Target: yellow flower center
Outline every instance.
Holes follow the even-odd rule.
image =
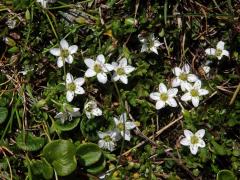
[[[102,68],[100,64],[95,64],[94,66],[94,70],[97,74],[98,73],[102,72]]]
[[[122,68],[118,68],[116,72],[118,75],[124,75],[125,73],[124,69]]]
[[[108,135],[107,135],[102,139],[107,142],[111,142],[112,140],[112,138]]]
[[[197,144],[199,142],[199,138],[196,136],[195,135],[191,136],[191,140],[190,138],[191,144]]]
[[[75,83],[71,82],[73,83],[69,83],[67,86],[67,90],[71,91],[75,91],[76,87]]]
[[[191,96],[194,97],[199,96],[199,94],[197,90],[196,89],[192,89],[190,92]]]
[[[124,129],[124,127],[123,123],[119,123],[117,126],[117,128],[121,131],[125,130]]]
[[[163,101],[167,101],[168,99],[168,94],[167,93],[163,93],[160,95],[160,99]]]
[[[67,58],[69,56],[69,52],[68,49],[62,49],[61,52],[61,57],[63,58]]]
[[[222,52],[222,50],[220,49],[216,49],[215,55],[217,56],[221,56]]]
[[[187,81],[187,76],[188,78],[187,74],[183,73],[182,72],[179,76],[179,79],[183,81]]]

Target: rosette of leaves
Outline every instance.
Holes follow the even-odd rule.
[[[101,150],[96,144],[90,143],[85,143],[87,144],[82,144],[77,147],[77,150],[76,155],[81,166],[85,166],[83,167],[87,170],[86,171],[92,174],[97,174],[103,171],[105,167],[106,163],[105,158]]]

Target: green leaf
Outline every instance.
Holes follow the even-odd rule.
[[[32,134],[33,133],[27,133],[23,132],[19,134],[18,135],[16,139],[16,141],[17,147],[25,151],[36,151],[40,149],[44,146],[45,142],[45,139],[41,137],[37,137]]]
[[[87,172],[91,173],[92,174],[97,174],[101,173],[104,169],[106,165],[106,162],[104,156],[102,155],[100,160],[98,162],[91,166],[87,167]]]
[[[227,152],[226,151],[225,147],[223,145],[219,145],[218,143],[213,140],[211,142],[213,146],[216,153],[216,154],[221,155],[226,155]]]
[[[5,107],[0,107],[0,124],[1,124],[6,120],[8,113],[8,109]]]
[[[32,160],[31,163],[31,169],[33,174],[35,175],[39,175],[45,178],[46,179],[52,179],[53,175],[53,169],[51,165],[47,162],[45,158],[40,159],[42,160]]]
[[[54,123],[56,129],[62,131],[69,131],[73,129],[77,126],[80,121],[80,118],[73,118],[73,120],[71,121],[66,121],[63,125],[60,121],[56,121],[55,124]]]
[[[85,143],[87,144],[82,144],[77,147],[77,155],[79,158],[80,164],[82,164],[84,166],[88,166],[92,165],[97,162],[101,158],[102,154],[102,152],[100,148],[95,144],[91,143]]]
[[[70,174],[76,169],[77,165],[76,156],[75,158],[76,149],[73,143],[69,140],[54,140],[46,145],[43,150],[43,155],[46,159],[54,168],[59,176],[66,176]]]
[[[237,179],[232,171],[228,170],[222,170],[218,172],[216,180],[236,180]]]

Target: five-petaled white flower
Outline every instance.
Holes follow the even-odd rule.
[[[60,113],[56,114],[55,118],[59,118],[62,124],[64,124],[64,122],[68,120],[71,121],[72,121],[73,116],[74,117],[79,117],[80,115],[80,111],[79,113],[80,108],[74,108],[76,107],[72,108],[68,108],[70,107],[66,108],[64,106],[64,111],[62,112],[58,112]]]
[[[158,110],[166,106],[166,104],[167,104],[172,107],[176,107],[177,105],[177,103],[175,99],[174,98],[176,95],[178,91],[178,89],[176,88],[172,88],[168,90],[167,91],[167,87],[162,83],[160,83],[159,86],[159,92],[153,92],[150,94],[150,98],[156,101],[157,101],[156,104],[156,109]]]
[[[84,110],[86,115],[88,119],[94,118],[96,116],[100,116],[102,115],[102,111],[101,109],[97,107],[97,105],[96,101],[90,100],[92,101],[87,102],[84,107]]]
[[[74,80],[72,75],[69,73],[67,73],[66,78],[66,87],[67,91],[66,98],[67,96],[67,101],[70,102],[73,100],[74,96],[74,94],[84,94],[85,92],[86,91],[82,88],[82,84],[83,85],[85,81],[84,78],[78,78]]]
[[[174,74],[175,75],[177,76],[173,79],[172,84],[172,86],[175,87],[181,86],[181,90],[184,91],[186,90],[186,85],[190,83],[188,82],[194,82],[198,80],[197,76],[193,74],[190,74],[190,66],[186,64],[185,64],[181,70],[179,67],[176,67],[172,70]]]
[[[119,119],[115,117],[114,116],[114,120],[116,127],[116,131],[119,132],[120,132],[121,136],[124,137],[125,140],[130,141],[131,137],[130,130],[135,128],[136,126],[134,122],[131,122],[127,121],[127,117],[126,113],[122,113],[119,118]]]
[[[225,43],[223,41],[219,41],[217,44],[216,49],[214,48],[207,48],[205,51],[206,54],[208,55],[212,55],[217,57],[219,61],[223,56],[228,56],[229,58],[229,51],[225,50],[224,47]]]
[[[85,64],[87,65],[88,69],[85,73],[86,78],[87,77],[90,77],[97,76],[98,81],[101,83],[105,84],[107,81],[107,77],[106,73],[111,71],[113,70],[113,66],[111,64],[105,63],[105,57],[101,54],[97,56],[96,61],[95,61],[92,59],[88,58],[84,60]]]
[[[195,155],[197,152],[199,147],[203,148],[205,147],[205,143],[202,139],[205,134],[205,130],[203,129],[198,130],[194,135],[191,131],[187,130],[184,130],[184,132],[185,138],[181,139],[180,144],[184,145],[185,146],[190,146],[190,150],[193,155]]]
[[[160,43],[158,39],[154,37],[154,34],[150,34],[148,37],[144,37],[140,34],[139,33],[138,37],[140,41],[142,44],[141,52],[151,51],[157,54],[158,54],[157,48],[161,45],[164,43]]]
[[[43,8],[46,8],[47,6],[48,1],[46,0],[37,0],[38,4],[39,2]]]
[[[107,149],[110,151],[111,151],[115,150],[116,144],[116,140],[117,142],[120,138],[119,134],[117,133],[119,132],[114,131],[100,132],[99,130],[98,135],[100,139],[98,142],[98,145],[100,148]]]
[[[64,63],[66,62],[70,64],[72,64],[73,60],[73,54],[77,52],[78,48],[79,47],[75,45],[69,46],[68,42],[64,39],[63,38],[60,42],[60,48],[52,48],[50,51],[51,55],[52,53],[53,55],[58,57],[57,64],[58,68],[63,67]]]
[[[191,100],[194,107],[198,107],[199,103],[200,96],[201,96],[205,95],[209,93],[209,91],[205,89],[201,89],[201,82],[202,81],[198,80],[194,83],[193,87],[191,84],[187,84],[186,88],[188,92],[184,94],[181,98],[182,101],[189,101]]]
[[[129,65],[127,65],[127,60],[128,59],[124,58],[119,61],[119,64],[115,62],[112,63],[113,67],[114,67],[114,71],[115,71],[112,78],[114,81],[118,81],[119,79],[122,83],[126,84],[128,83],[128,79],[127,75],[133,71],[135,70],[135,68]]]

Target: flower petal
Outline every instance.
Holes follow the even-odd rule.
[[[64,39],[63,38],[60,42],[60,45],[63,50],[64,48],[64,50],[69,48],[69,46],[68,42]]]
[[[224,55],[228,57],[229,57],[229,51],[225,50],[222,50],[222,55]]]
[[[190,66],[187,64],[185,64],[182,69],[182,71],[188,74],[190,71]]]
[[[59,57],[57,60],[57,65],[59,68],[63,67],[64,63],[63,59],[61,58],[63,57]]]
[[[145,44],[143,44],[141,50],[141,52],[146,52],[148,49],[147,45]]]
[[[102,110],[99,108],[96,108],[92,109],[92,114],[95,116],[101,116],[102,114]]]
[[[126,75],[121,75],[120,78],[121,82],[125,84],[128,84],[128,79]]]
[[[97,74],[97,78],[100,83],[105,84],[107,81],[107,75],[106,74],[102,72],[103,73],[99,73]]]
[[[154,46],[157,47],[158,47],[164,43],[160,43],[158,40],[154,40]]]
[[[107,64],[104,64],[105,69],[107,69],[106,73],[107,72],[109,72],[113,70],[114,68],[114,66],[110,64],[106,63]]]
[[[172,82],[172,87],[176,87],[180,86],[181,82],[181,80],[177,77],[173,79]]]
[[[158,110],[164,107],[165,107],[165,102],[160,100],[161,101],[157,101],[156,106],[157,111]]]
[[[101,54],[97,56],[96,61],[100,63],[100,64],[104,64],[105,62],[105,58],[103,54]]]
[[[151,99],[156,101],[160,100],[160,93],[158,92],[152,92],[154,93],[150,93],[150,97]]]
[[[128,130],[132,129],[136,127],[136,124],[133,122],[126,122],[125,125],[127,130]]]
[[[120,120],[118,120],[115,116],[113,119],[115,123],[116,127],[120,122],[121,124]]]
[[[74,81],[73,76],[69,73],[67,73],[66,76],[66,83],[68,84],[73,82]]]
[[[61,52],[60,48],[52,48],[51,50],[50,48],[50,53],[55,56],[60,56]]]
[[[186,81],[182,81],[181,84],[181,90],[183,91],[187,91],[185,90],[190,91],[192,90],[190,89],[193,89],[192,85]]]
[[[189,146],[190,144],[190,143],[189,139],[185,138],[183,138],[182,140],[181,138],[180,144],[181,144],[185,146]]]
[[[198,150],[198,146],[196,145],[190,144],[190,150],[193,155],[196,155]]]
[[[219,41],[217,44],[216,48],[222,50],[224,50],[224,45],[226,44],[222,41]]]
[[[169,89],[167,93],[169,97],[175,97],[178,91],[178,89],[176,88],[173,88]]]
[[[87,58],[85,60],[84,58],[84,63],[85,63],[87,67],[93,69],[95,64],[95,61],[93,59]]]
[[[165,84],[161,83],[159,85],[159,92],[162,93],[167,93],[167,88]]]
[[[120,79],[120,76],[115,73],[114,73],[112,77],[112,80],[117,81]]]
[[[188,92],[184,94],[181,98],[182,101],[188,101],[192,99],[192,98],[189,92]]]
[[[209,91],[205,89],[202,89],[198,90],[199,95],[201,96],[205,95],[209,93]]]
[[[80,77],[80,78],[75,79],[74,82],[77,86],[82,86],[84,84],[85,80],[85,79]]]
[[[122,135],[126,141],[130,141],[131,137],[130,131],[126,130],[125,131],[125,136],[122,131],[121,133]]]
[[[81,86],[77,85],[76,86],[75,93],[78,94],[84,94],[85,92],[85,91]]]
[[[96,75],[96,72],[92,69],[88,68],[90,69],[87,69],[86,73],[85,71],[85,77],[92,77]]]
[[[175,67],[172,71],[173,71],[174,75],[179,76],[182,72],[182,71],[179,67]]]
[[[119,62],[119,66],[122,67],[128,66],[127,65],[127,59],[126,58],[122,58]]]
[[[73,56],[71,55],[69,55],[66,59],[65,57],[65,61],[70,64],[72,64],[73,60]]]
[[[200,138],[200,139],[204,137],[205,133],[205,130],[203,129],[198,130],[195,134],[196,136]]]
[[[68,103],[69,102],[71,102],[73,100],[74,96],[74,92],[72,91],[67,91],[67,95],[66,95]]]
[[[199,139],[198,146],[202,148],[204,148],[206,146],[205,142],[201,139]]]
[[[199,90],[201,87],[201,80],[198,80],[194,83],[193,88]]]
[[[157,48],[154,46],[149,49],[156,54],[158,54]]]
[[[205,51],[205,52],[207,55],[211,55],[215,56],[216,52],[216,49],[212,48],[207,48]]]
[[[173,98],[169,98],[166,102],[169,106],[173,107],[177,107],[177,103],[175,99]]]
[[[193,133],[189,130],[185,129],[184,132],[185,137],[189,140],[191,139],[191,136],[193,136]]]
[[[192,97],[192,103],[194,107],[198,107],[199,103],[199,97],[197,95],[196,97]]]
[[[128,74],[135,70],[135,67],[133,67],[129,65],[125,67],[124,70],[126,74]]]
[[[77,52],[78,48],[78,46],[77,45],[73,45],[68,48],[70,49],[68,49],[70,54],[73,54]]]
[[[189,74],[187,78],[189,82],[194,82],[198,80],[198,77],[197,76],[193,74]]]
[[[204,70],[205,74],[208,74],[210,72],[211,68],[208,66],[203,66],[202,69]]]

